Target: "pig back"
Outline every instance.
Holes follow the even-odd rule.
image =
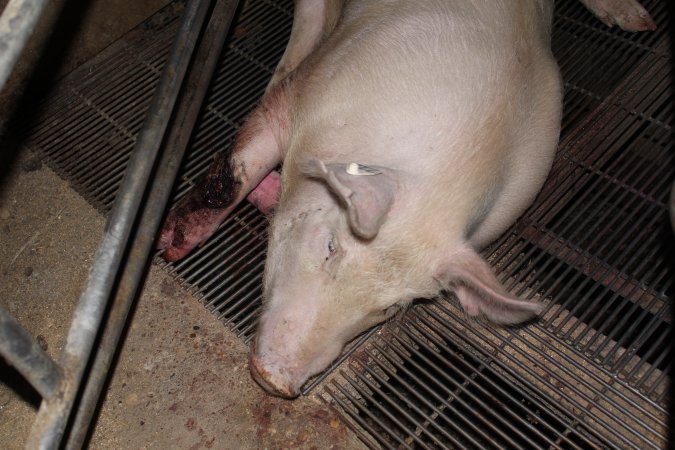
[[[534,0],[430,1],[350,1],[335,31],[298,71],[296,78],[299,88],[292,106],[294,119],[290,132],[287,162],[309,154],[327,162],[355,161],[387,167],[407,174],[403,191],[426,202],[408,202],[422,215],[424,208],[433,209],[435,215],[451,209],[441,220],[451,220],[464,232],[473,233],[504,197],[509,204],[500,209],[522,210],[524,201],[513,200],[515,188],[536,193],[549,167],[557,138],[560,102],[558,71],[549,49],[551,4]],[[545,147],[525,169],[520,164],[535,146]],[[532,129],[545,129],[543,137]],[[285,185],[292,188],[293,180],[288,180]],[[525,170],[526,176],[519,175],[518,170]]]

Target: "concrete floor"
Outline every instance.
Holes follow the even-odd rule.
[[[363,448],[361,442],[338,421],[334,413],[311,397],[288,401],[267,396],[250,378],[247,365],[247,347],[161,270],[153,267],[138,302],[88,447],[100,449],[173,448],[251,448]],[[104,227],[104,219],[34,155],[19,145],[17,152],[5,153],[0,168],[0,301],[37,339],[50,356],[58,357],[63,346],[73,312]],[[66,73],[89,58],[165,4],[165,0],[119,1],[94,0],[91,4],[71,41],[59,58],[57,75]],[[39,396],[8,366],[0,359],[0,449],[22,448],[39,404]],[[0,98],[0,119],[11,116],[12,110],[24,100],[34,68],[44,67],[40,53],[62,2],[50,2],[50,18],[42,24],[25,58]],[[0,145],[3,151],[10,149],[11,135],[6,133]]]

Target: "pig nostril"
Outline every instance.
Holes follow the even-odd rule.
[[[295,398],[299,396],[299,392],[293,389],[285,383],[273,382],[272,379],[274,378],[270,372],[261,367],[254,353],[255,346],[253,344],[249,359],[249,367],[252,378],[266,391],[271,394],[277,396],[289,399]]]

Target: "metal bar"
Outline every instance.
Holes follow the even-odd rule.
[[[178,101],[172,127],[169,133],[154,182],[142,212],[139,227],[133,239],[133,244],[120,281],[100,345],[77,412],[67,446],[68,450],[81,448],[84,441],[122,332],[130,309],[142,280],[146,272],[148,258],[152,250],[154,239],[171,193],[171,189],[174,183],[216,65],[220,56],[229,28],[238,5],[238,0],[217,0],[205,32],[196,53],[190,70],[186,77],[185,88]]]
[[[434,379],[432,375],[413,360],[411,348],[404,345],[401,340],[396,341],[397,336],[392,335],[387,347],[393,351],[388,352],[374,340],[371,345],[382,355],[379,359],[370,351],[366,349],[365,354],[378,363],[378,368],[384,372],[390,380],[394,380],[410,392],[406,392],[399,388],[393,388],[390,383],[381,377],[370,367],[366,363],[363,356],[356,358],[363,369],[382,386],[386,386],[393,394],[383,397],[387,399],[395,396],[405,403],[407,398],[416,397],[419,403],[431,403],[423,394],[434,399],[439,403],[430,405],[432,411],[442,417],[443,409],[449,409],[449,415],[453,412],[451,402],[457,403],[468,410],[473,409],[474,417],[468,417],[458,414],[454,417],[458,423],[449,420],[441,430],[449,439],[455,439],[447,434],[446,428],[451,428],[457,435],[462,436],[465,442],[470,442],[476,449],[482,445],[474,438],[479,437],[488,442],[495,441],[487,433],[500,434],[503,439],[516,448],[515,442],[492,424],[479,412],[469,406],[466,400],[462,399],[464,392],[461,387],[461,383],[444,375],[445,381],[450,380],[450,386],[440,382],[435,386],[421,380],[396,359],[404,360],[406,365],[412,363],[413,367],[429,378]],[[400,376],[401,372],[419,385],[414,389]],[[416,410],[421,417],[426,415],[411,401],[407,407]],[[403,349],[393,347],[393,341],[410,352],[410,356],[404,354]],[[411,420],[419,429],[432,436],[430,431]],[[429,417],[428,420],[438,429],[437,422]],[[442,390],[448,398],[441,397],[437,390]],[[354,371],[358,378],[362,379],[361,371]],[[370,385],[371,390],[375,391],[374,386]],[[460,446],[459,442],[454,441],[455,445]],[[477,423],[473,423],[472,419],[477,419]],[[471,383],[467,379],[463,383]],[[386,360],[386,365],[380,362]],[[478,406],[484,406],[479,401]],[[392,358],[393,354],[399,358]]]
[[[458,395],[454,395],[458,402],[462,402],[461,396],[467,397],[472,404],[473,413],[484,422],[481,426],[487,429],[492,429],[495,434],[501,434],[502,439],[515,447],[510,435],[506,435],[499,429],[494,426],[498,424],[512,428],[509,432],[525,441],[531,440],[531,436],[536,436],[552,445],[552,441],[536,427],[517,415],[514,407],[505,409],[499,414],[491,409],[482,399],[494,402],[496,392],[518,405],[519,401],[492,381],[484,372],[487,365],[489,371],[493,372],[486,363],[475,366],[468,361],[468,357],[460,356],[447,345],[432,334],[426,336],[420,327],[408,318],[405,327],[399,326],[396,335],[392,338],[392,342],[397,342],[416,356],[406,363],[417,367],[419,371],[425,372],[414,359],[424,362],[426,366],[434,370],[435,375],[428,375],[436,380],[442,388],[448,389],[452,385],[456,386]],[[420,347],[435,355],[433,362],[398,336],[405,336]],[[443,351],[452,354],[456,357],[455,365],[446,357],[423,341],[420,336],[423,336]],[[549,433],[564,437],[548,423],[541,423],[539,427],[547,429]],[[473,404],[480,406],[492,416],[485,418],[480,417],[478,409]],[[532,417],[536,417],[537,413],[523,404],[519,405],[521,410],[525,410]],[[464,373],[462,381],[449,377],[448,373]],[[440,334],[440,330],[428,322],[427,326],[436,331],[446,340],[446,335]],[[469,387],[478,391],[478,395],[472,392]],[[390,343],[389,348],[396,350]],[[575,445],[572,441],[567,445]],[[511,417],[504,417],[507,413]],[[376,348],[378,344],[372,343]]]
[[[354,399],[345,388],[333,379],[332,384],[340,393],[351,401],[354,406],[358,409],[359,413],[363,413],[373,422],[374,422],[383,429],[390,429],[390,427],[386,426],[371,410]],[[346,372],[341,370],[340,374],[350,385],[357,395],[364,399],[370,397],[363,387],[358,385],[355,380],[347,375]],[[392,433],[388,435],[400,443],[398,448],[404,448],[413,450],[413,447],[407,442],[399,437],[397,434]],[[380,412],[386,415],[400,429],[406,429],[397,418],[392,416],[385,409],[380,409]],[[337,395],[333,395],[333,399],[337,401],[344,409],[344,405],[338,401]],[[368,428],[365,424],[359,421],[361,426]],[[353,419],[357,419],[358,415],[352,415]],[[429,448],[426,446],[422,443],[422,448]]]
[[[28,380],[43,398],[50,398],[54,395],[63,376],[61,369],[42,349],[37,342],[4,307],[0,306],[0,355],[11,365]]]
[[[515,351],[513,355],[503,351],[501,355],[512,362],[513,366],[505,365],[501,360],[495,359],[492,352],[488,352],[480,347],[473,347],[495,362],[501,369],[522,381],[524,385],[536,392],[542,392],[541,388],[531,384],[511,367],[516,367],[523,370],[536,380],[540,385],[553,392],[558,392],[557,381],[564,383],[562,377],[551,371],[551,376],[542,377],[532,369],[541,363],[532,357],[536,356],[545,360],[550,367],[558,367],[559,373],[565,373],[566,367],[558,364],[557,359],[538,351],[532,356],[515,343],[509,345]],[[592,395],[601,392],[586,379],[594,379],[606,387],[606,382],[597,378],[592,372],[586,371],[578,362],[570,361],[574,368],[583,370],[585,378],[576,377],[577,386],[568,385],[570,390],[576,395],[564,397],[566,401],[579,411],[586,411],[587,403],[582,403],[577,397],[603,412],[608,410],[593,401]],[[437,303],[432,306],[436,311],[431,308],[423,309],[427,314],[434,319],[437,328],[440,324],[447,329],[454,323],[461,323],[462,319],[441,303]],[[638,417],[633,415],[609,396],[602,399],[658,437],[658,432]],[[621,439],[625,444],[628,442],[616,427],[608,424],[604,418],[595,417],[599,424],[607,430],[611,430],[617,438]],[[466,329],[474,336],[480,340],[490,342],[489,338],[474,327]],[[650,413],[637,404],[631,402],[631,406],[638,409],[651,419],[659,422],[659,418]],[[522,328],[524,333],[529,332],[530,336],[538,341],[543,348],[547,343],[526,328]],[[570,359],[553,346],[546,346],[549,350],[554,351],[560,360]],[[526,344],[524,337],[516,333],[508,334]],[[441,312],[453,321],[446,321],[437,311]],[[588,424],[577,415],[575,414],[585,428]],[[474,338],[463,338],[470,344]],[[630,429],[630,424],[621,423],[625,428]],[[615,395],[621,396],[620,392],[614,391]],[[612,418],[611,414],[605,413],[607,417]],[[648,442],[655,447],[649,440],[645,439],[645,443]],[[630,402],[630,400],[622,396],[625,401]]]
[[[493,380],[496,373],[493,367],[488,363],[492,357],[484,354],[479,358],[475,357],[481,364],[472,361],[471,357],[462,356],[458,357],[457,351],[450,348],[448,342],[459,343],[460,341],[443,330],[429,319],[431,315],[429,309],[425,309],[427,316],[420,315],[416,310],[406,320],[405,327],[399,325],[397,334],[406,336],[419,347],[424,348],[429,352],[438,353],[422,340],[421,335],[438,348],[456,356],[454,364],[446,357],[439,353],[434,360],[430,360],[417,351],[416,357],[422,360],[427,359],[426,364],[434,369],[436,373],[444,378],[448,378],[447,372],[456,373],[471,373],[470,380],[466,380],[457,391],[463,395],[471,397],[477,395],[468,390],[469,386],[478,391],[478,398],[494,402],[498,394],[513,405],[520,405],[506,408],[499,414],[495,411],[491,413],[491,422],[500,422],[506,427],[514,428],[514,424],[518,424],[523,430],[528,428],[529,432],[525,437],[519,429],[510,430],[515,435],[520,435],[522,439],[527,440],[535,436],[544,441],[551,441],[543,431],[551,435],[557,435],[559,439],[566,439],[569,446],[576,446],[573,442],[566,438],[549,422],[542,422],[536,428],[522,417],[538,417],[537,406],[529,406],[518,398],[514,396]],[[535,405],[542,403],[521,392],[522,398]],[[569,429],[571,425],[567,421],[559,420],[558,425]],[[427,327],[436,333],[425,335],[420,325]],[[486,412],[491,409],[483,405]],[[405,344],[406,348],[411,344]],[[505,417],[506,413],[510,418]]]
[[[388,434],[402,444],[398,447],[394,447],[389,441],[385,440],[385,435],[374,428],[367,421],[360,413],[362,412],[373,421],[373,414],[353,396],[348,393],[340,384],[333,380],[332,385],[341,394],[345,397],[345,400],[341,399],[337,392],[331,388],[331,385],[327,385],[325,389],[327,393],[331,398],[331,401],[325,401],[331,406],[335,404],[348,414],[356,425],[349,421],[344,421],[357,435],[364,443],[371,444],[370,437],[374,438],[383,448],[390,449],[411,448],[406,444],[395,434]],[[381,422],[377,424],[382,429],[389,429],[383,427]],[[365,430],[367,434],[363,433],[361,429]],[[353,410],[348,409],[350,404]],[[374,445],[370,448],[376,448]],[[342,413],[343,417],[346,413]]]
[[[185,10],[181,26],[172,48],[171,55],[164,69],[151,107],[129,162],[127,171],[120,187],[101,242],[98,247],[86,285],[75,311],[66,343],[59,362],[68,376],[59,387],[59,392],[51,398],[43,400],[26,445],[27,448],[51,449],[57,447],[61,441],[97,334],[109,298],[142,200],[164,135],[203,23],[211,3],[196,0],[189,3]]]
[[[365,332],[361,335],[356,337],[349,345],[348,349],[344,350],[342,354],[332,363],[330,367],[310,382],[305,384],[301,391],[302,395],[307,395],[322,381],[331,373],[333,369],[341,364],[357,349],[372,336],[381,329],[382,325],[378,325]]]
[[[652,290],[647,286],[641,286],[635,280],[612,268],[606,269],[606,265],[596,256],[583,251],[578,247],[572,244],[566,239],[558,237],[553,232],[545,232],[533,226],[528,226],[523,233],[523,237],[535,245],[558,258],[587,277],[633,302],[638,300],[642,303],[648,303],[642,298],[654,299],[654,304],[651,309],[653,314],[664,304],[663,300],[652,294]],[[599,273],[603,267],[607,271]],[[671,318],[663,318],[669,322]],[[524,290],[522,287],[517,293]]]
[[[380,413],[401,429],[408,432],[408,442],[414,441],[423,448],[432,448],[422,440],[421,433],[411,432],[411,429],[422,431],[423,427],[416,418],[402,408],[393,401],[391,396],[382,396],[382,403],[378,404]],[[379,387],[372,383],[363,383],[364,377],[358,372],[354,372],[355,377],[351,377],[344,373],[342,374],[350,383],[354,389],[363,397],[368,397],[367,388],[373,391]],[[442,447],[443,443],[437,437],[429,433],[424,433]],[[411,424],[414,428],[405,424]]]
[[[319,401],[333,412],[333,413],[341,418],[344,425],[349,429],[369,448],[376,448],[379,446],[375,443],[378,442],[383,438],[367,434],[355,423],[357,421],[348,420],[347,414],[336,407],[335,404],[338,402],[332,399],[330,392],[328,395],[329,399],[327,399],[322,395],[317,395],[316,397]],[[374,442],[372,438],[376,439]],[[328,394],[328,388],[326,390]]]
[[[39,19],[47,3],[47,0],[10,0],[3,11],[0,21],[0,92],[4,86],[27,42],[32,34]]]

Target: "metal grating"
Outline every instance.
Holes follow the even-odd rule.
[[[632,34],[604,27],[575,0],[563,0],[556,4],[553,44],[565,81],[564,115],[560,149],[547,184],[527,215],[484,253],[511,291],[527,298],[539,297],[549,305],[542,321],[527,327],[503,329],[467,321],[453,301],[422,303],[397,321],[363,336],[348,349],[318,395],[341,410],[346,421],[371,446],[409,448],[665,448],[667,387],[671,371],[670,340],[673,238],[667,220],[667,196],[673,173],[671,52],[666,43],[667,1],[643,1],[660,27],[655,33]],[[183,4],[176,1],[70,76],[42,104],[36,120],[23,126],[30,146],[44,156],[48,164],[103,214],[109,210],[176,29]],[[242,120],[255,105],[285,47],[292,20],[292,1],[264,0],[245,4],[219,65],[185,160],[173,201],[182,196],[210,163],[213,153],[229,147]],[[181,262],[169,264],[155,259],[211,311],[247,341],[253,333],[261,300],[261,281],[266,245],[266,219],[250,204],[241,204],[213,238]],[[325,373],[305,388],[305,393],[324,380]]]

